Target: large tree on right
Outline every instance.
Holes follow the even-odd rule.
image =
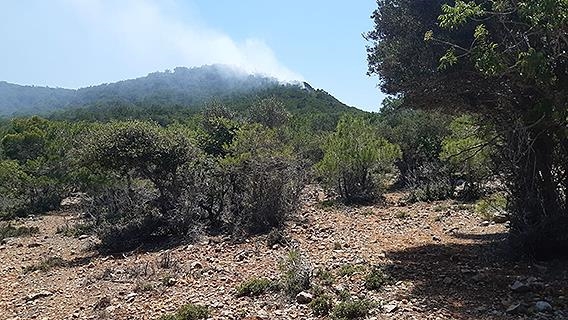
[[[491,142],[498,144],[501,181],[505,183],[510,194],[509,207],[511,214],[510,242],[524,253],[536,257],[549,257],[561,253],[568,253],[568,210],[567,205],[568,183],[568,0],[483,0],[469,1],[429,0],[377,0],[378,7],[372,15],[376,27],[365,35],[370,44],[368,48],[369,74],[379,75],[382,91],[403,97],[406,104],[421,108],[439,108],[452,112],[472,112],[481,116],[488,128],[498,133]]]

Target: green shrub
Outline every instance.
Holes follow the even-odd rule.
[[[308,305],[314,314],[314,315],[319,316],[325,316],[329,314],[333,306],[333,302],[331,297],[327,295],[321,295],[312,300]]]
[[[506,211],[507,205],[507,199],[502,193],[496,193],[488,197],[481,199],[476,202],[474,211],[481,217],[485,220],[489,221],[502,222],[501,220],[507,219],[508,215]]]
[[[351,276],[355,274],[356,273],[361,272],[365,270],[365,266],[361,265],[345,264],[340,267],[338,271],[338,276],[342,277],[347,276]]]
[[[347,301],[343,301],[339,303],[332,309],[331,316],[332,319],[340,320],[359,319],[367,317],[369,313],[374,306],[372,302],[368,300],[349,300]]]
[[[40,263],[29,266],[24,269],[24,272],[27,273],[38,271],[46,272],[54,268],[69,266],[69,262],[68,262],[60,257],[55,256],[51,256],[46,259],[42,260]]]
[[[315,276],[320,280],[323,285],[327,285],[328,286],[332,285],[335,279],[334,278],[333,273],[327,270],[323,269],[319,269],[316,274]]]
[[[32,227],[20,226],[16,227],[9,223],[4,222],[0,222],[0,241],[6,238],[13,237],[18,237],[27,236],[39,233],[39,227]]]
[[[280,279],[280,283],[283,290],[288,296],[293,298],[299,293],[310,288],[311,284],[312,269],[308,261],[304,258],[299,250],[292,250],[279,262],[279,267],[281,275]]]
[[[450,135],[446,137],[442,143],[442,150],[439,157],[450,167],[453,177],[465,180],[464,188],[460,192],[460,196],[468,200],[478,198],[481,193],[481,184],[487,181],[492,172],[493,165],[491,159],[491,155],[495,152],[489,147],[488,138],[483,136],[480,127],[475,118],[469,115],[462,115],[452,121],[449,127],[451,131]]]
[[[237,287],[236,292],[237,297],[248,296],[256,296],[260,295],[264,293],[272,287],[273,287],[273,283],[269,279],[261,278],[253,278],[243,283]]]
[[[317,167],[320,175],[326,184],[338,193],[344,203],[367,203],[376,200],[381,186],[384,182],[384,174],[391,170],[395,161],[400,155],[399,147],[390,143],[385,139],[377,135],[377,130],[364,119],[351,116],[345,116],[339,122],[336,129],[323,146],[324,157]]]
[[[203,306],[192,304],[187,304],[178,309],[175,314],[165,315],[160,318],[160,320],[193,320],[206,319],[210,317],[210,312],[208,308]]]
[[[364,283],[366,290],[378,290],[382,288],[386,284],[391,280],[384,268],[380,267],[375,267],[365,276]]]

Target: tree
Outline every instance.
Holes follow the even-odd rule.
[[[327,183],[335,189],[343,201],[347,203],[364,203],[376,200],[378,190],[380,186],[380,175],[388,172],[393,165],[395,160],[400,156],[400,150],[398,146],[390,143],[385,139],[379,136],[376,129],[367,121],[361,118],[347,115],[343,117],[339,122],[335,131],[324,144],[324,159],[317,165],[321,175]]]
[[[128,179],[135,178],[142,178],[151,181],[159,193],[158,203],[162,214],[166,215],[175,205],[183,189],[180,168],[192,158],[194,149],[186,137],[172,130],[164,129],[153,123],[136,121],[116,122],[104,125],[90,135],[89,139],[90,143],[86,144],[83,151],[83,162],[91,167],[98,166],[103,169],[117,172]]]
[[[568,0],[491,0],[487,1],[405,0],[377,0],[378,8],[373,15],[375,28],[365,36],[372,43],[368,48],[369,74],[378,74],[381,79],[381,87],[386,93],[403,95],[407,103],[425,108],[437,107],[450,111],[466,111],[478,114],[484,123],[496,130],[502,142],[501,155],[510,194],[509,209],[513,215],[510,237],[513,245],[525,247],[529,254],[545,256],[549,253],[568,249],[568,240],[565,236],[568,223],[566,196],[568,189],[568,133],[566,129],[568,122],[568,27]]]

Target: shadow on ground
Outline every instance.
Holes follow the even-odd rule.
[[[414,286],[408,296],[398,298],[407,300],[416,299],[424,310],[435,310],[446,317],[454,319],[518,319],[517,317],[505,313],[507,305],[516,301],[538,297],[552,299],[563,295],[563,288],[568,288],[568,282],[566,278],[566,263],[557,263],[557,267],[563,268],[563,272],[558,272],[552,264],[545,264],[549,267],[536,266],[530,263],[515,263],[507,260],[504,254],[506,234],[473,235],[459,234],[455,238],[474,240],[473,244],[434,244],[405,249],[400,251],[391,251],[387,255],[395,263],[391,270],[396,281],[410,281]],[[529,293],[533,296],[521,296],[511,291],[510,286],[516,279],[531,276],[545,279],[547,287],[540,291]],[[558,301],[557,305],[562,308],[562,301]]]

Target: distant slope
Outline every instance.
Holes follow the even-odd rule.
[[[152,73],[145,77],[84,88],[76,90],[16,85],[0,81],[0,116],[39,114],[44,115],[55,114],[57,118],[104,120],[110,115],[124,117],[137,117],[141,114],[156,113],[194,113],[200,110],[204,104],[212,100],[217,100],[243,111],[256,99],[273,95],[283,101],[291,112],[306,112],[310,111],[335,113],[355,109],[347,106],[322,90],[315,90],[308,84],[282,84],[273,78],[246,74],[234,68],[222,65],[215,65],[195,68],[176,68],[172,71]]]

